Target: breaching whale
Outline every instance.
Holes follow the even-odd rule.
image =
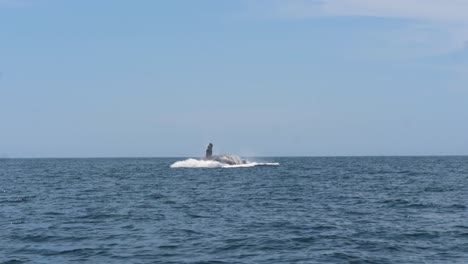
[[[210,143],[209,144],[206,151],[205,160],[211,160],[219,162],[225,164],[230,165],[234,165],[247,164],[246,160],[241,159],[239,156],[226,154],[220,155],[212,155],[213,151],[212,149],[214,144]]]
[[[213,155],[213,144],[210,143],[207,148],[205,157],[201,159],[187,158],[189,159],[174,162],[170,167],[173,168],[232,168],[262,166],[278,166],[280,163],[260,163],[247,160],[243,159],[238,156],[234,155],[226,155],[228,154],[220,155]]]

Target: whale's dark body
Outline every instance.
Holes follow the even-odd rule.
[[[228,154],[220,155],[212,155],[212,152],[213,144],[209,143],[209,144],[206,151],[205,160],[212,160],[225,164],[231,165],[235,165],[246,164],[246,161],[241,159],[239,156],[233,155],[226,155]]]
[[[208,159],[211,160],[217,161],[221,163],[231,165],[235,165],[246,164],[246,161],[241,159],[239,156],[233,155],[217,155],[209,157],[211,158]]]

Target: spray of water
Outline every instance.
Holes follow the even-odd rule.
[[[175,162],[169,167],[174,168],[241,168],[259,166],[279,166],[279,163],[266,163],[254,162],[246,160],[242,160],[242,162],[236,163],[231,165],[214,160],[210,160],[196,159],[191,158],[184,160]]]

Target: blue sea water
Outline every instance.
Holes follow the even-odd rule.
[[[261,162],[278,162],[280,166],[259,166],[232,168],[170,168],[171,164],[182,159],[156,158],[124,159],[0,159],[0,263],[453,263],[468,263],[468,157],[325,157],[321,158],[268,158]]]

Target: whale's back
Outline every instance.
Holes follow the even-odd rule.
[[[234,155],[225,154],[223,155],[216,155],[211,157],[211,160],[214,160],[225,164],[232,165],[238,165],[247,163],[238,156]]]

